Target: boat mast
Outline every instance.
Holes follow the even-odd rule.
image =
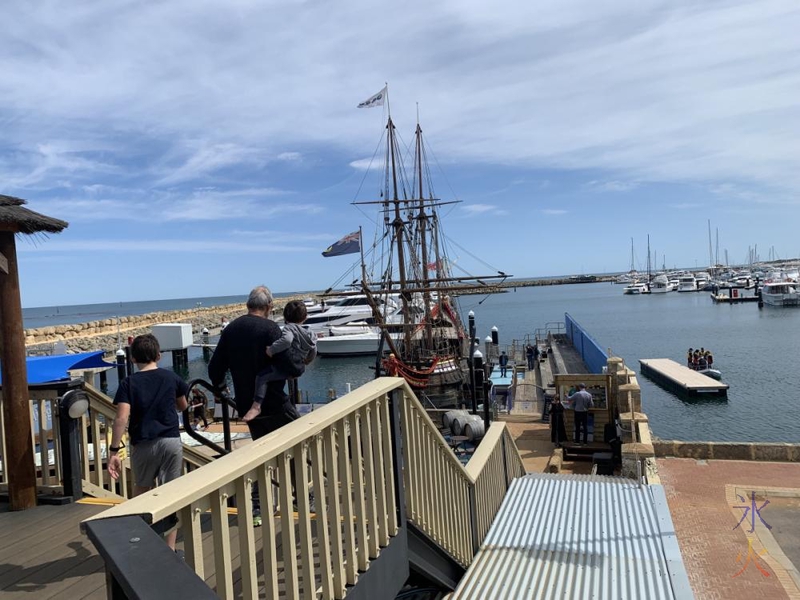
[[[411,323],[409,305],[409,295],[406,289],[406,273],[404,243],[404,223],[401,216],[397,182],[396,162],[394,128],[390,115],[387,126],[388,131],[387,138],[391,161],[392,178],[393,188],[392,201],[394,205],[394,220],[392,224],[394,231],[398,256],[398,273],[400,286],[403,320],[403,329],[406,354],[410,353],[411,345]]]
[[[416,154],[418,171],[419,213],[418,217],[421,246],[422,274],[422,286],[424,289],[423,295],[425,326],[425,333],[428,349],[433,351],[433,333],[431,319],[430,301],[431,297],[429,289],[428,264],[427,231],[427,215],[425,211],[423,184],[422,139],[422,131],[419,122],[417,122],[416,135]]]

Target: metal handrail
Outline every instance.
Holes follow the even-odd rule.
[[[191,426],[191,416],[189,406],[182,412],[184,431],[194,440],[212,449],[222,455],[230,453],[232,449],[230,426],[230,415],[228,409],[231,407],[235,409],[236,405],[226,392],[219,393],[211,383],[201,378],[197,378],[189,381],[187,395],[191,396],[192,389],[197,386],[204,387],[214,395],[215,401],[222,400],[222,406],[223,430],[224,448],[203,436],[199,435]]]

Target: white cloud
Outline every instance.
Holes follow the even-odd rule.
[[[358,0],[331,11],[321,4],[292,1],[216,3],[179,0],[142,4],[113,0],[101,3],[81,1],[32,10],[23,2],[4,6],[4,21],[13,23],[0,50],[0,112],[4,134],[0,172],[6,186],[23,187],[69,182],[85,171],[128,168],[131,157],[143,158],[151,183],[170,185],[206,178],[238,165],[259,165],[268,156],[294,155],[281,149],[307,143],[361,154],[382,128],[379,110],[359,111],[353,107],[391,75],[390,95],[400,135],[410,139],[418,99],[423,124],[440,157],[473,163],[620,172],[637,181],[742,181],[800,189],[800,171],[789,157],[799,155],[800,16],[792,0],[713,0],[705,3],[621,0],[613,3],[501,1],[490,6],[476,0],[447,0],[433,5],[417,0],[391,7]],[[31,155],[31,139],[42,145],[71,139],[83,152]],[[362,44],[379,30],[381,39],[404,39],[405,44]]]
[[[303,160],[302,154],[298,152],[282,152],[276,156],[276,160],[286,162],[299,162]]]
[[[469,217],[483,215],[504,216],[508,214],[508,211],[495,205],[475,203],[477,204],[465,204],[461,206],[461,210]]]
[[[380,160],[364,158],[350,162],[349,166],[356,170],[361,171],[366,171],[370,169],[380,168]]]
[[[588,182],[588,186],[596,191],[605,192],[626,192],[634,189],[639,186],[639,182],[627,181],[599,181],[596,180]]]
[[[546,215],[551,215],[555,216],[567,214],[568,212],[567,210],[561,209],[542,209],[541,212]]]
[[[34,210],[76,223],[107,221],[166,222],[171,221],[233,221],[239,219],[258,221],[273,219],[285,214],[306,215],[318,214],[325,209],[320,205],[312,203],[292,203],[274,198],[291,196],[291,192],[269,188],[258,188],[225,191],[212,188],[200,189],[186,193],[162,191],[147,193],[136,190],[100,186],[93,188],[93,192],[87,197],[66,197],[38,200],[35,204]]]
[[[20,251],[61,253],[66,252],[137,252],[160,253],[166,252],[200,253],[242,253],[275,252],[286,253],[320,251],[318,246],[311,246],[286,244],[284,240],[279,243],[267,239],[256,242],[249,240],[245,242],[209,239],[197,240],[133,239],[103,239],[79,240],[54,237],[44,245],[20,249]]]

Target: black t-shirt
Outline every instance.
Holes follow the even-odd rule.
[[[281,337],[281,329],[274,321],[257,315],[248,314],[237,318],[226,326],[222,331],[219,341],[208,365],[208,371],[212,384],[218,386],[224,382],[226,372],[230,370],[238,412],[241,416],[248,411],[252,404],[255,393],[255,381],[258,374],[273,362],[266,354],[266,348]],[[266,413],[282,405],[284,381],[270,383],[262,412]]]
[[[131,444],[159,438],[180,436],[177,412],[175,403],[177,398],[188,394],[188,386],[178,375],[165,369],[158,368],[138,372],[124,379],[120,384],[114,399],[114,404],[127,403],[131,404],[131,414],[128,428]]]

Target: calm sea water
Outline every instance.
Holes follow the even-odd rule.
[[[713,305],[707,293],[624,296],[620,286],[603,283],[520,288],[510,293],[488,296],[467,296],[459,299],[463,314],[475,311],[478,335],[482,340],[497,325],[502,345],[520,339],[551,322],[562,322],[567,311],[591,334],[601,347],[608,348],[639,373],[639,358],[670,358],[683,364],[687,348],[702,346],[712,351],[724,381],[730,385],[727,399],[688,400],[674,395],[640,376],[643,404],[655,435],[664,439],[694,440],[800,442],[800,394],[791,374],[800,373],[800,309],[767,307],[759,310],[756,304]],[[198,302],[209,305],[244,301],[243,297],[205,298],[77,307],[26,309],[26,326],[38,319],[48,319],[48,324],[85,321],[112,316],[193,307]],[[347,382],[354,387],[374,378],[374,358],[320,359],[311,364],[301,381],[301,392],[312,401],[324,402],[330,390],[344,395]],[[206,377],[206,369],[200,349],[190,349],[190,377]],[[116,380],[110,372],[109,385],[111,393],[116,387]],[[84,316],[105,311],[104,316]],[[137,312],[122,312],[129,307]],[[162,366],[169,366],[168,356]]]

